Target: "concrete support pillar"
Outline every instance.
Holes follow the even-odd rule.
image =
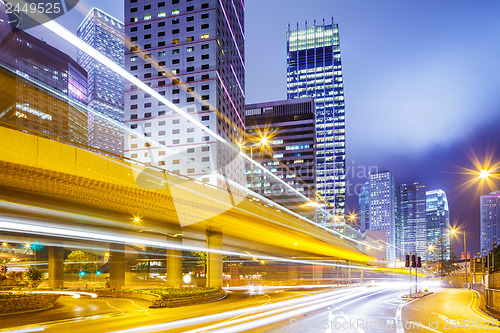
[[[125,244],[120,244],[110,243],[110,255],[109,259],[110,267],[110,281],[109,279],[111,289],[118,289],[122,288],[125,284]]]
[[[321,284],[323,279],[323,267],[319,265],[314,265],[312,268],[313,282],[319,284]]]
[[[50,246],[49,249],[49,258],[48,262],[49,278],[49,287],[52,289],[63,289],[63,272],[64,256],[63,252],[64,252],[62,247]]]
[[[223,269],[222,254],[207,252],[207,287],[222,288]],[[222,232],[214,230],[208,229],[207,228],[206,233],[207,248],[214,250],[221,250],[223,245],[223,237]]]
[[[166,264],[167,274],[167,286],[174,288],[180,288],[182,285],[182,250],[167,248],[167,260]],[[167,242],[182,245],[182,237],[179,236],[175,237],[169,237]]]
[[[361,269],[360,272],[360,285],[362,285],[363,287],[364,283],[364,269]]]

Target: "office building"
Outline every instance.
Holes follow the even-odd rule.
[[[496,242],[498,246],[500,233],[500,191],[496,191],[489,194],[482,195],[480,198],[480,227],[481,251],[484,257],[492,249],[492,244]]]
[[[244,91],[245,87],[244,32],[244,2],[236,1],[198,0],[188,1],[149,1],[125,0],[125,33],[131,45],[125,50],[125,68],[161,95],[208,127],[234,146],[244,138]],[[128,81],[125,85],[125,124],[140,135],[125,137],[125,156],[219,186],[226,186],[226,178],[241,184],[245,183],[244,162],[237,154],[229,149],[191,122]],[[147,137],[148,143],[140,138]]]
[[[338,24],[333,23],[333,18],[331,24],[316,24],[316,22],[310,27],[306,25],[304,29],[299,29],[298,24],[296,30],[287,29],[287,99],[294,99],[308,97],[314,97],[316,104],[316,132],[317,148],[316,167],[317,177],[316,182],[318,194],[325,198],[329,204],[328,208],[332,213],[343,217],[345,210],[345,121],[344,92],[341,59]]]
[[[87,116],[85,110],[75,105],[73,101],[85,103],[87,91],[87,72],[66,54],[23,31],[13,30],[9,25],[3,25],[1,34],[3,38],[0,42],[0,93],[2,97],[0,101],[0,121],[11,124],[17,129],[25,128],[33,131],[29,133],[47,134],[77,143],[87,145]]]
[[[315,106],[313,97],[301,99],[278,101],[246,105],[245,116],[247,139],[242,146],[254,159],[297,191],[312,201],[316,201],[316,180],[315,173],[316,167],[315,144]],[[314,221],[316,217],[316,208],[303,205],[308,201],[275,179],[263,173],[260,169],[253,167],[248,163],[246,167],[247,181],[247,187],[277,203]],[[268,137],[269,145],[261,145],[259,140],[263,137]]]
[[[370,182],[368,181],[362,185],[359,195],[359,210],[360,226],[362,230],[368,230],[370,225],[369,226],[370,220]]]
[[[370,216],[369,223],[369,230],[383,230],[386,232],[387,254],[386,260],[395,260],[396,256],[395,243],[395,220],[396,208],[395,193],[396,189],[395,182],[392,172],[388,171],[380,171],[369,175],[369,212]]]
[[[398,213],[396,230],[396,234],[402,236],[396,239],[396,244],[398,248],[402,249],[401,258],[410,252],[419,256],[425,261],[427,257],[427,230],[426,199],[426,188],[424,183],[414,183],[410,185],[402,184],[399,188],[398,209]]]
[[[88,73],[88,105],[93,111],[88,113],[88,138],[89,146],[119,155],[123,155],[124,138],[122,129],[112,122],[99,116],[103,115],[120,124],[124,122],[123,104],[124,92],[124,83],[122,77],[83,51],[78,50],[78,62]],[[89,12],[77,30],[78,37],[123,67],[124,63],[124,28],[123,23],[106,13],[94,7]]]
[[[426,210],[427,226],[426,228],[428,249],[427,247],[428,256],[427,260],[431,261],[444,260],[450,260],[450,236],[449,232],[450,228],[450,215],[446,193],[441,189],[428,191],[426,193]]]

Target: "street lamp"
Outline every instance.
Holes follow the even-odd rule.
[[[246,145],[242,142],[238,143],[240,150],[244,150],[245,148],[249,148],[250,150],[250,159],[254,160],[253,159],[253,151],[254,147],[260,147],[261,151],[267,147],[271,144],[270,137],[265,135],[261,135],[257,137],[249,137],[249,141],[253,143]],[[251,191],[253,191],[253,164],[251,161],[250,165],[251,169]]]
[[[467,231],[463,230],[464,246],[464,253],[465,265],[464,263],[465,269],[465,282],[467,286],[468,281],[467,262],[467,257],[466,238],[466,232]],[[450,230],[450,234],[452,235],[456,235],[460,232],[457,229],[453,228]]]

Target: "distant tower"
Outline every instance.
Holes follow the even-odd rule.
[[[104,115],[122,124],[124,120],[124,85],[122,77],[81,50],[78,50],[78,63],[88,72],[88,105],[98,114]],[[124,28],[123,23],[95,7],[90,10],[76,32],[81,39],[123,67],[124,63]],[[121,129],[89,111],[88,118],[89,146],[120,155],[123,155],[123,133]]]
[[[386,242],[390,244],[387,246],[387,260],[395,260],[396,256],[395,245],[395,215],[396,211],[395,192],[396,189],[395,182],[392,172],[388,171],[381,171],[369,175],[369,193],[370,197],[369,202],[369,209],[370,215],[369,226],[368,230],[385,230],[387,235]]]
[[[367,182],[365,182],[361,189],[361,191],[359,195],[359,209],[360,225],[363,230],[365,230],[369,229],[370,217],[370,184],[368,180]]]
[[[317,193],[328,202],[328,211],[343,217],[345,212],[345,125],[344,92],[340,49],[338,25],[333,23],[327,25],[324,23],[307,27],[301,29],[291,30],[289,25],[287,36],[287,98],[292,99],[308,97],[314,97],[316,104],[317,173]]]
[[[411,185],[404,184],[400,186],[399,195],[397,226],[397,234],[403,236],[397,240],[397,246],[403,249],[402,255],[407,254],[410,252],[418,254],[422,259],[426,260],[427,256],[427,235],[426,198],[426,191],[425,184],[421,183],[414,183]]]
[[[427,242],[428,246],[432,246],[434,250],[429,252],[428,260],[437,260],[441,259],[446,260],[450,260],[450,239],[449,235],[450,225],[450,215],[447,197],[442,189],[427,191],[426,194],[426,205],[427,227]]]
[[[481,234],[480,236],[481,240],[481,251],[483,255],[492,250],[492,243],[497,242],[497,246],[500,239],[500,191],[496,191],[489,194],[482,195],[480,199],[481,218],[480,222]]]

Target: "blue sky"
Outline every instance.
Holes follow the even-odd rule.
[[[478,239],[479,212],[477,193],[455,191],[464,178],[456,173],[460,167],[472,167],[467,155],[469,151],[484,152],[498,147],[500,118],[500,18],[500,1],[428,0],[411,1],[391,0],[271,0],[249,0],[245,2],[246,62],[246,95],[248,103],[286,99],[286,32],[288,24],[304,26],[306,19],[310,26],[314,20],[331,22],[332,16],[339,25],[345,89],[347,153],[347,164],[356,167],[374,165],[392,170],[398,183],[418,181],[426,181],[429,189],[442,187],[449,194],[452,218],[467,225],[473,236]],[[118,18],[123,19],[123,1],[95,1],[80,2],[88,7],[96,6]],[[74,10],[58,20],[74,32],[85,15]],[[40,27],[30,31],[53,44],[59,43]],[[349,209],[356,209],[357,197],[351,196],[348,200]],[[349,180],[354,184],[364,181],[357,176]]]

